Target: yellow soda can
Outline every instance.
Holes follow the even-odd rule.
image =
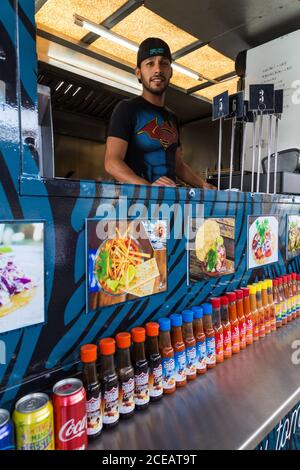
[[[17,450],[55,450],[54,431],[53,407],[49,398],[45,393],[34,393],[25,396],[19,400],[16,404],[13,416],[13,420],[15,425],[16,439],[16,446]]]

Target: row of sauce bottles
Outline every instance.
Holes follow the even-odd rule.
[[[115,426],[120,418],[130,418],[136,410],[143,410],[148,408],[150,401],[156,402],[162,398],[163,393],[168,394],[174,393],[176,388],[185,386],[188,382],[240,351],[300,315],[300,276],[294,273],[272,280],[268,279],[226,294],[217,298],[211,298],[209,303],[194,307],[179,314],[175,314],[159,319],[158,323],[151,322],[142,327],[132,328],[131,333],[125,332],[120,333],[114,338],[103,338],[99,344],[99,356],[97,346],[92,344],[81,346],[81,360],[83,364],[83,379],[87,394],[88,435],[90,439],[99,437],[103,426],[107,428]]]

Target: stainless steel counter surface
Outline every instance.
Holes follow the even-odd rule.
[[[159,403],[151,404],[148,410],[138,412],[129,420],[122,420],[115,429],[104,431],[98,440],[90,444],[89,449],[110,450],[178,450],[201,449],[254,449],[262,440],[300,399],[300,365],[293,364],[292,355],[296,350],[292,348],[293,341],[300,340],[300,318],[289,324],[216,367],[170,396],[164,396]]]

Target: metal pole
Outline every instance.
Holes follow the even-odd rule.
[[[230,167],[229,186],[230,191],[232,188],[232,178],[233,166],[234,148],[235,138],[235,134],[236,118],[233,118],[232,121],[232,127],[231,142],[230,161]]]
[[[221,169],[221,165],[222,149],[222,124],[223,118],[220,118],[219,123],[219,146],[218,165],[218,190],[220,190]]]
[[[268,152],[267,171],[267,194],[271,193],[270,192],[270,168],[271,156],[272,144],[272,140],[273,136],[272,129],[273,119],[272,121],[273,116],[271,114],[269,117],[269,121],[268,140]]]
[[[254,190],[254,175],[255,167],[256,149],[257,130],[257,116],[256,112],[253,112],[253,143],[252,162],[252,170],[251,187],[251,191],[253,194]]]
[[[275,127],[275,154],[274,173],[274,195],[276,194],[277,190],[277,173],[278,155],[278,144],[279,126],[279,117],[277,114],[276,118]]]
[[[243,191],[244,173],[245,158],[246,146],[247,128],[247,124],[245,121],[243,124],[243,133],[242,152],[242,159],[241,178],[241,191]]]
[[[260,112],[259,128],[258,145],[258,152],[257,171],[257,187],[256,192],[259,193],[260,179],[260,168],[261,162],[262,144],[263,124],[263,114],[264,113]]]

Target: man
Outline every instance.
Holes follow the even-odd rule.
[[[215,189],[200,178],[183,160],[179,137],[179,126],[175,114],[164,106],[166,90],[172,76],[172,56],[168,45],[162,40],[158,38],[148,38],[141,43],[137,55],[137,66],[135,72],[139,81],[143,86],[142,96],[121,101],[116,107],[112,115],[108,131],[105,159],[105,170],[119,182],[160,186],[176,186],[176,176],[192,187]]]

